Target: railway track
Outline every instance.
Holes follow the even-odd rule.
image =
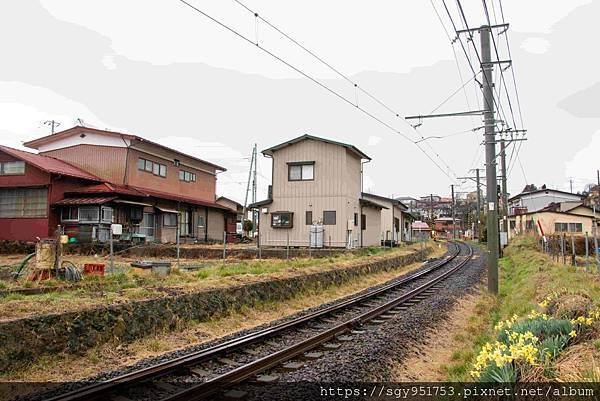
[[[248,380],[267,382],[278,379],[276,375],[260,375],[273,369],[290,370],[300,368],[312,358],[319,358],[323,353],[319,349],[333,352],[346,341],[351,341],[354,336],[364,334],[363,326],[379,324],[435,293],[442,281],[463,267],[472,257],[473,249],[463,242],[449,242],[449,252],[445,258],[428,263],[424,268],[385,285],[349,298],[343,301],[276,325],[228,340],[196,352],[124,374],[105,381],[84,386],[75,390],[46,399],[52,401],[96,400],[135,401],[148,399],[170,401],[206,399],[238,383]]]

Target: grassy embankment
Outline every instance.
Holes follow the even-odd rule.
[[[505,251],[505,257],[500,260],[500,288],[498,297],[489,296],[483,289],[468,323],[454,336],[463,346],[452,354],[452,362],[443,367],[449,381],[485,380],[490,381],[527,381],[550,380],[600,382],[600,314],[597,309],[600,305],[600,274],[554,262],[547,256],[537,251],[533,238],[522,237],[514,240]]]
[[[59,291],[35,295],[9,294],[0,298],[0,319],[14,318],[25,315],[65,311],[91,305],[149,298],[158,295],[162,292],[183,291],[195,291],[199,289],[221,287],[259,280],[284,277],[331,269],[341,268],[365,262],[405,255],[420,249],[420,244],[396,248],[368,248],[352,253],[343,253],[327,258],[310,258],[231,261],[205,261],[202,268],[195,270],[178,270],[165,277],[160,277],[149,274],[137,274],[130,270],[104,276],[86,276],[77,287],[63,289]],[[9,280],[0,283],[0,289],[18,285],[28,284],[22,279],[19,284]],[[436,250],[430,257],[439,256],[444,252],[435,243],[426,244]],[[64,284],[54,280],[46,280],[39,285],[50,286]]]

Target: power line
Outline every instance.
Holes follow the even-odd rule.
[[[408,136],[374,115],[359,105],[315,78],[305,72],[259,44],[258,42],[254,42],[243,34],[219,20],[203,11],[185,0],[179,0],[180,2],[247,42],[258,48],[288,67],[292,69],[345,102],[351,105],[366,115],[389,129],[393,132],[400,135],[415,145],[439,170],[451,180],[454,180],[423,148]],[[396,118],[401,116],[396,112],[390,107],[354,83],[355,88],[360,90],[389,111],[395,114]],[[287,37],[292,38],[263,18],[259,17],[258,13],[253,13],[255,16]],[[292,39],[290,39],[329,67],[333,69],[333,67],[325,62],[296,41]],[[251,12],[253,11],[238,0],[233,0]],[[334,69],[337,73],[342,75],[338,70]],[[437,154],[440,159],[442,158]]]

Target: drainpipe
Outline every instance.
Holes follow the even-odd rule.
[[[361,161],[360,175],[361,185],[360,199],[363,199],[364,185],[364,164],[368,163],[372,160],[370,159],[369,159],[365,161]],[[359,199],[360,209],[360,225],[359,223],[360,231],[360,243],[361,249],[364,245],[363,240],[363,236],[362,217],[363,213],[362,212],[362,204],[360,204],[360,200]]]
[[[121,138],[127,148],[126,155],[125,167],[123,179],[123,185],[128,185],[128,173],[129,165],[130,147],[130,143],[128,146],[127,142],[121,134]]]

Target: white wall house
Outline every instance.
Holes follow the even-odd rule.
[[[523,192],[509,199],[509,215],[518,214],[519,212],[536,212],[546,207],[552,203],[573,202],[581,202],[584,197],[582,195],[551,189],[545,188],[527,192]]]

